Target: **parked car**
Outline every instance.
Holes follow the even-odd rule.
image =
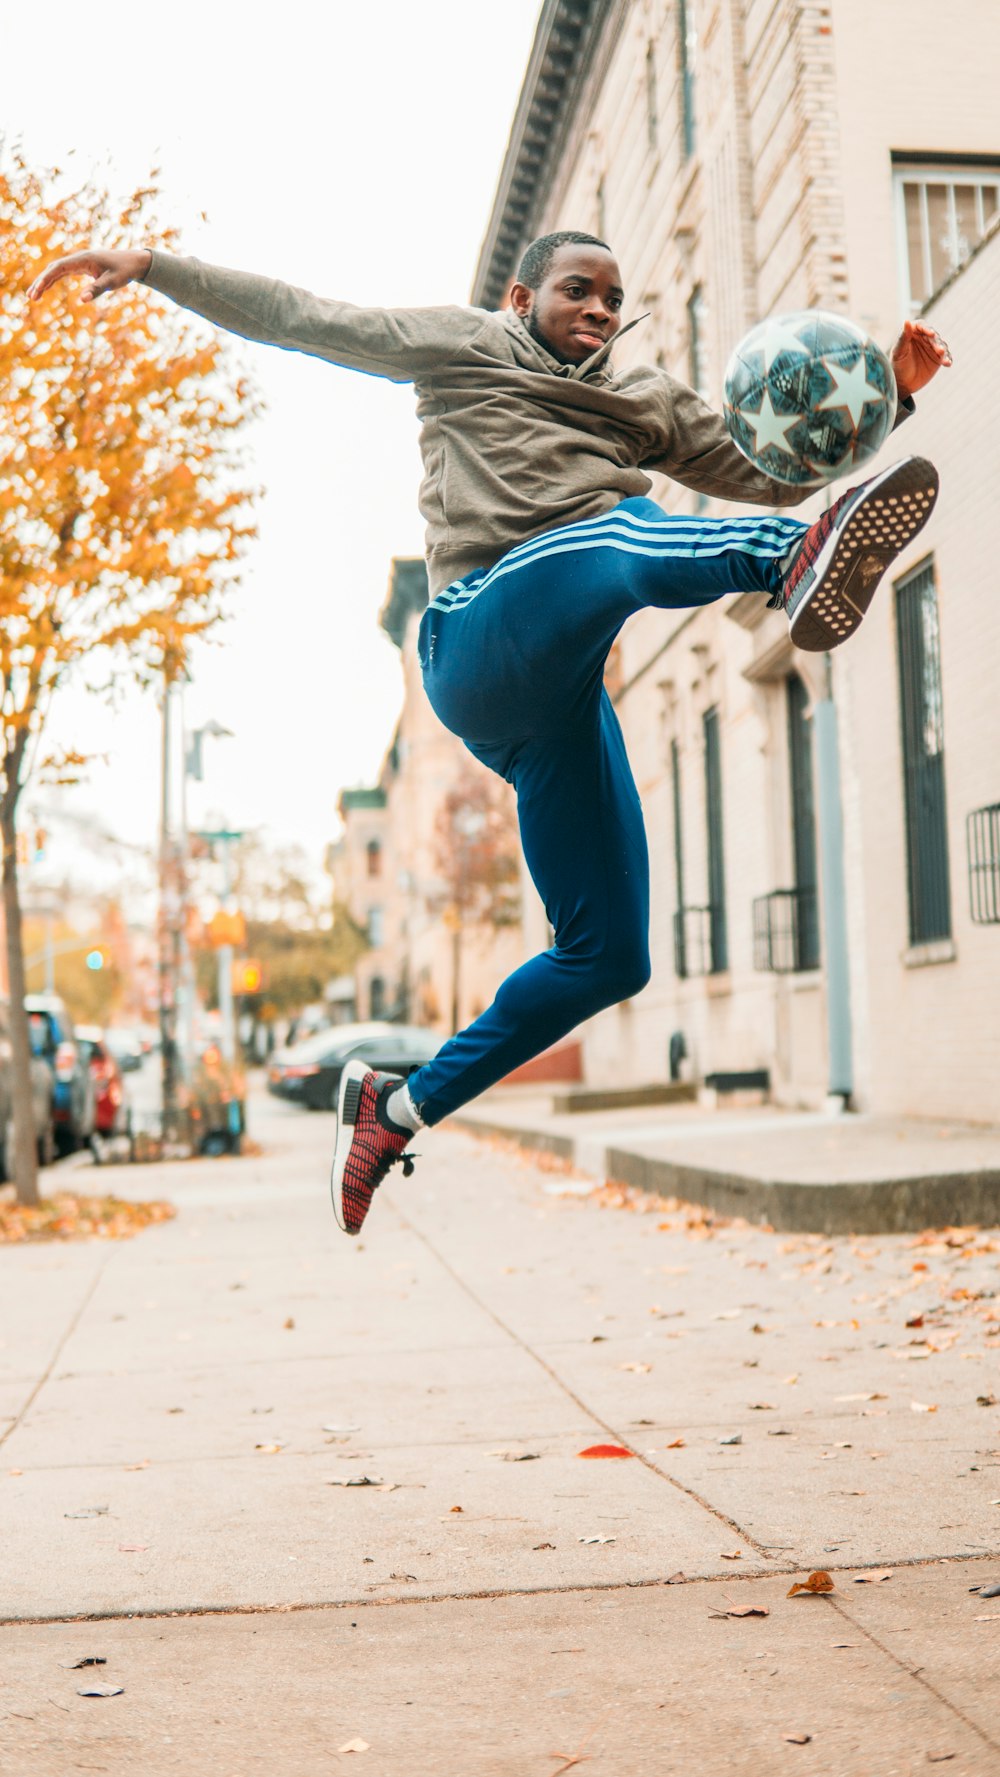
[[[89,1067],[95,1093],[94,1130],[97,1135],[107,1138],[127,1132],[128,1115],[122,1071],[104,1032],[99,1027],[83,1026],[76,1029],[76,1038]]]
[[[88,1062],[76,1040],[74,1029],[65,1006],[57,995],[33,994],[25,997],[33,1052],[45,1060],[52,1072],[54,1083],[53,1117],[56,1148],[62,1154],[68,1154],[90,1141],[95,1126],[95,1090]]]
[[[13,1104],[9,1010],[7,1002],[0,999],[0,1178],[9,1179],[13,1176]],[[39,1163],[44,1166],[52,1163],[55,1156],[55,1143],[53,1121],[54,1082],[51,1070],[43,1059],[32,1054],[30,1067],[35,1134]]]
[[[433,1058],[442,1043],[439,1034],[416,1026],[371,1022],[331,1027],[273,1055],[268,1068],[268,1091],[316,1110],[337,1109],[341,1073],[348,1060],[361,1060],[373,1068],[405,1076]]]
[[[142,1067],[145,1054],[148,1052],[140,1032],[129,1028],[111,1026],[103,1034],[103,1043],[113,1057],[122,1073],[138,1070]]]

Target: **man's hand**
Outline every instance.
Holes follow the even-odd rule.
[[[891,360],[900,400],[911,396],[926,385],[941,367],[950,367],[953,361],[947,344],[933,328],[923,321],[906,320],[902,332],[892,351]]]
[[[36,301],[62,278],[84,276],[91,280],[83,292],[83,300],[91,301],[107,292],[122,288],[128,283],[145,275],[151,265],[151,253],[149,249],[125,250],[110,250],[88,249],[55,260],[35,279],[28,292],[29,301]]]

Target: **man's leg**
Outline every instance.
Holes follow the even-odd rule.
[[[518,794],[518,818],[526,861],[556,937],[551,949],[527,962],[503,982],[492,1005],[472,1024],[445,1043],[434,1060],[409,1078],[408,1092],[424,1123],[433,1125],[600,1010],[638,993],[649,978],[648,933],[649,897],[648,860],[641,808],[616,715],[603,690],[573,725],[536,738],[518,747],[511,777]],[[491,765],[490,749],[475,747],[478,756]]]

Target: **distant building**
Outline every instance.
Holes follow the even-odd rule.
[[[1000,1118],[1000,610],[988,524],[1000,468],[993,395],[998,383],[1000,148],[994,80],[1000,54],[1000,9],[953,0],[944,32],[936,0],[910,0],[904,9],[843,0],[545,0],[474,283],[473,302],[499,306],[527,241],[556,227],[586,228],[612,243],[624,271],[628,318],[650,316],[623,340],[615,365],[654,360],[719,404],[729,350],[760,316],[810,306],[848,312],[888,346],[905,316],[926,312],[954,347],[956,370],[942,373],[879,461],[919,449],[940,462],[944,488],[938,511],[884,585],[859,637],[831,657],[793,651],[783,620],[754,596],[678,613],[645,612],[626,627],[614,658],[614,694],[645,805],[652,857],[654,979],[643,994],[585,1027],[587,1073],[607,1084],[661,1079],[683,1048],[697,1077],[764,1071],[778,1100],[810,1106],[836,1092],[863,1109],[988,1120]],[[672,512],[731,511],[664,481],[653,492]]]

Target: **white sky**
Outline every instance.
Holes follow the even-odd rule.
[[[539,11],[539,0],[507,0],[496,9],[461,0],[258,4],[179,0],[155,9],[109,0],[97,8],[56,0],[53,5],[5,9],[0,87],[1,128],[39,164],[106,165],[113,190],[125,195],[157,163],[161,171],[161,214],[183,228],[182,249],[207,260],[273,275],[353,302],[394,305],[466,301]],[[192,823],[219,812],[236,826],[266,827],[275,840],[301,842],[317,860],[334,830],[339,787],[373,778],[402,699],[398,655],[376,624],[393,554],[421,553],[424,527],[415,503],[420,471],[412,391],[293,354],[233,342],[248,359],[269,411],[251,435],[256,478],[268,488],[230,622],[218,631],[219,647],[201,649],[187,701],[189,726],[218,719],[236,738],[208,743],[206,784],[191,786]],[[72,797],[130,841],[153,840],[158,810],[158,715],[153,699],[136,694],[113,719],[96,698],[68,693],[53,711],[47,737],[111,756]]]

